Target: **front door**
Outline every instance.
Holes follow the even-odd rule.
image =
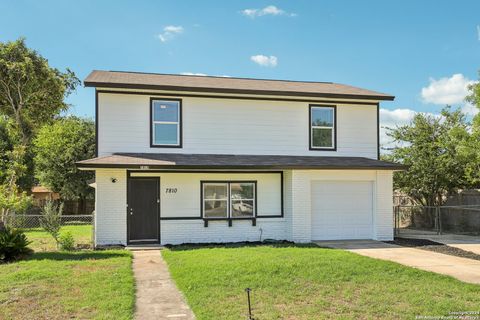
[[[128,244],[156,244],[160,243],[159,212],[160,205],[159,200],[159,178],[136,177],[128,179],[127,229],[128,239]]]

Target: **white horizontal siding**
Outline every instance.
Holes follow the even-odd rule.
[[[161,217],[199,217],[201,213],[200,184],[201,181],[226,181],[230,180],[241,181],[257,181],[257,214],[264,216],[275,216],[281,214],[281,177],[280,173],[178,173],[132,173],[132,177],[139,176],[151,176],[160,177],[160,197]],[[177,193],[166,193],[166,188],[177,188]]]
[[[337,151],[309,151],[309,102],[297,102],[200,98],[183,97],[183,148],[150,148],[150,136],[149,118],[150,96],[144,95],[99,93],[98,102],[99,146],[98,144],[99,155],[105,155],[117,152],[155,153],[159,152],[215,154],[263,154],[333,156],[356,156],[377,158],[377,114],[376,105],[353,105],[343,104],[337,105]]]

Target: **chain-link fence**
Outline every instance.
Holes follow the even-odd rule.
[[[395,235],[410,234],[436,234],[449,233],[469,235],[480,235],[480,205],[439,206],[398,205],[394,206],[395,228]]]
[[[41,219],[44,217],[41,215],[22,215],[12,214],[6,217],[6,225],[13,228],[29,229],[32,228],[41,228]],[[93,215],[62,215],[60,217],[62,226],[75,225],[93,225]]]

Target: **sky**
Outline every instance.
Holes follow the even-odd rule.
[[[476,114],[476,108],[464,102],[468,84],[478,80],[480,65],[480,1],[409,0],[395,1],[354,0],[238,1],[148,1],[104,0],[100,1],[0,0],[0,41],[5,42],[25,36],[28,46],[35,49],[48,59],[51,66],[63,70],[70,67],[82,81],[93,69],[170,73],[194,74],[277,79],[338,82],[395,95],[395,101],[381,103],[381,126],[387,126],[406,123],[418,112],[437,113],[447,104],[461,108],[470,115]],[[94,89],[81,86],[67,100],[72,106],[69,113],[94,118]],[[385,130],[381,130],[382,142],[386,143]]]

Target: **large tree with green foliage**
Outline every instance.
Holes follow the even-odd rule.
[[[27,47],[24,38],[15,41],[0,43],[0,136],[0,142],[0,211],[2,218],[10,211],[17,211],[25,207],[28,199],[21,190],[28,190],[33,183],[33,152],[31,146],[32,139],[40,127],[50,122],[69,106],[64,100],[75,88],[80,82],[73,72],[68,69],[64,73],[50,66],[47,60],[36,51]]]
[[[480,186],[480,113],[473,117],[470,139],[463,144],[462,156],[468,160],[466,171],[467,178],[474,187],[479,188]],[[465,99],[479,109],[480,109],[480,81],[469,86],[470,95]]]
[[[0,225],[6,223],[6,217],[12,212],[22,212],[30,205],[31,199],[25,192],[19,189],[17,185],[18,177],[22,176],[27,169],[27,168],[22,159],[25,157],[25,146],[17,145],[12,148],[14,149],[6,151],[3,156],[6,161],[2,165],[2,182],[0,185]]]
[[[389,160],[401,163],[408,166],[408,170],[394,173],[394,188],[400,190],[422,205],[434,206],[442,204],[445,196],[461,188],[469,187],[469,182],[466,177],[465,170],[468,160],[462,153],[465,144],[469,139],[468,124],[463,114],[459,110],[451,111],[448,107],[442,110],[440,117],[421,113],[417,114],[410,124],[389,129],[387,134],[397,142],[397,147],[393,149],[391,153],[385,157]]]
[[[81,171],[75,166],[75,162],[86,159],[91,158],[95,156],[95,127],[93,121],[72,116],[59,119],[51,124],[46,125],[40,129],[34,141],[36,175],[42,185],[46,185],[54,191],[59,192],[64,199],[78,199],[83,202],[87,198],[92,195],[93,191],[88,185],[87,181],[93,178],[93,173],[89,171]]]
[[[64,100],[76,87],[80,82],[73,72],[68,69],[64,73],[50,66],[47,60],[36,51],[27,47],[24,38],[12,42],[0,43],[0,113],[12,119],[20,135],[21,144],[27,145],[37,129],[50,121],[62,111],[66,110],[68,106]]]

